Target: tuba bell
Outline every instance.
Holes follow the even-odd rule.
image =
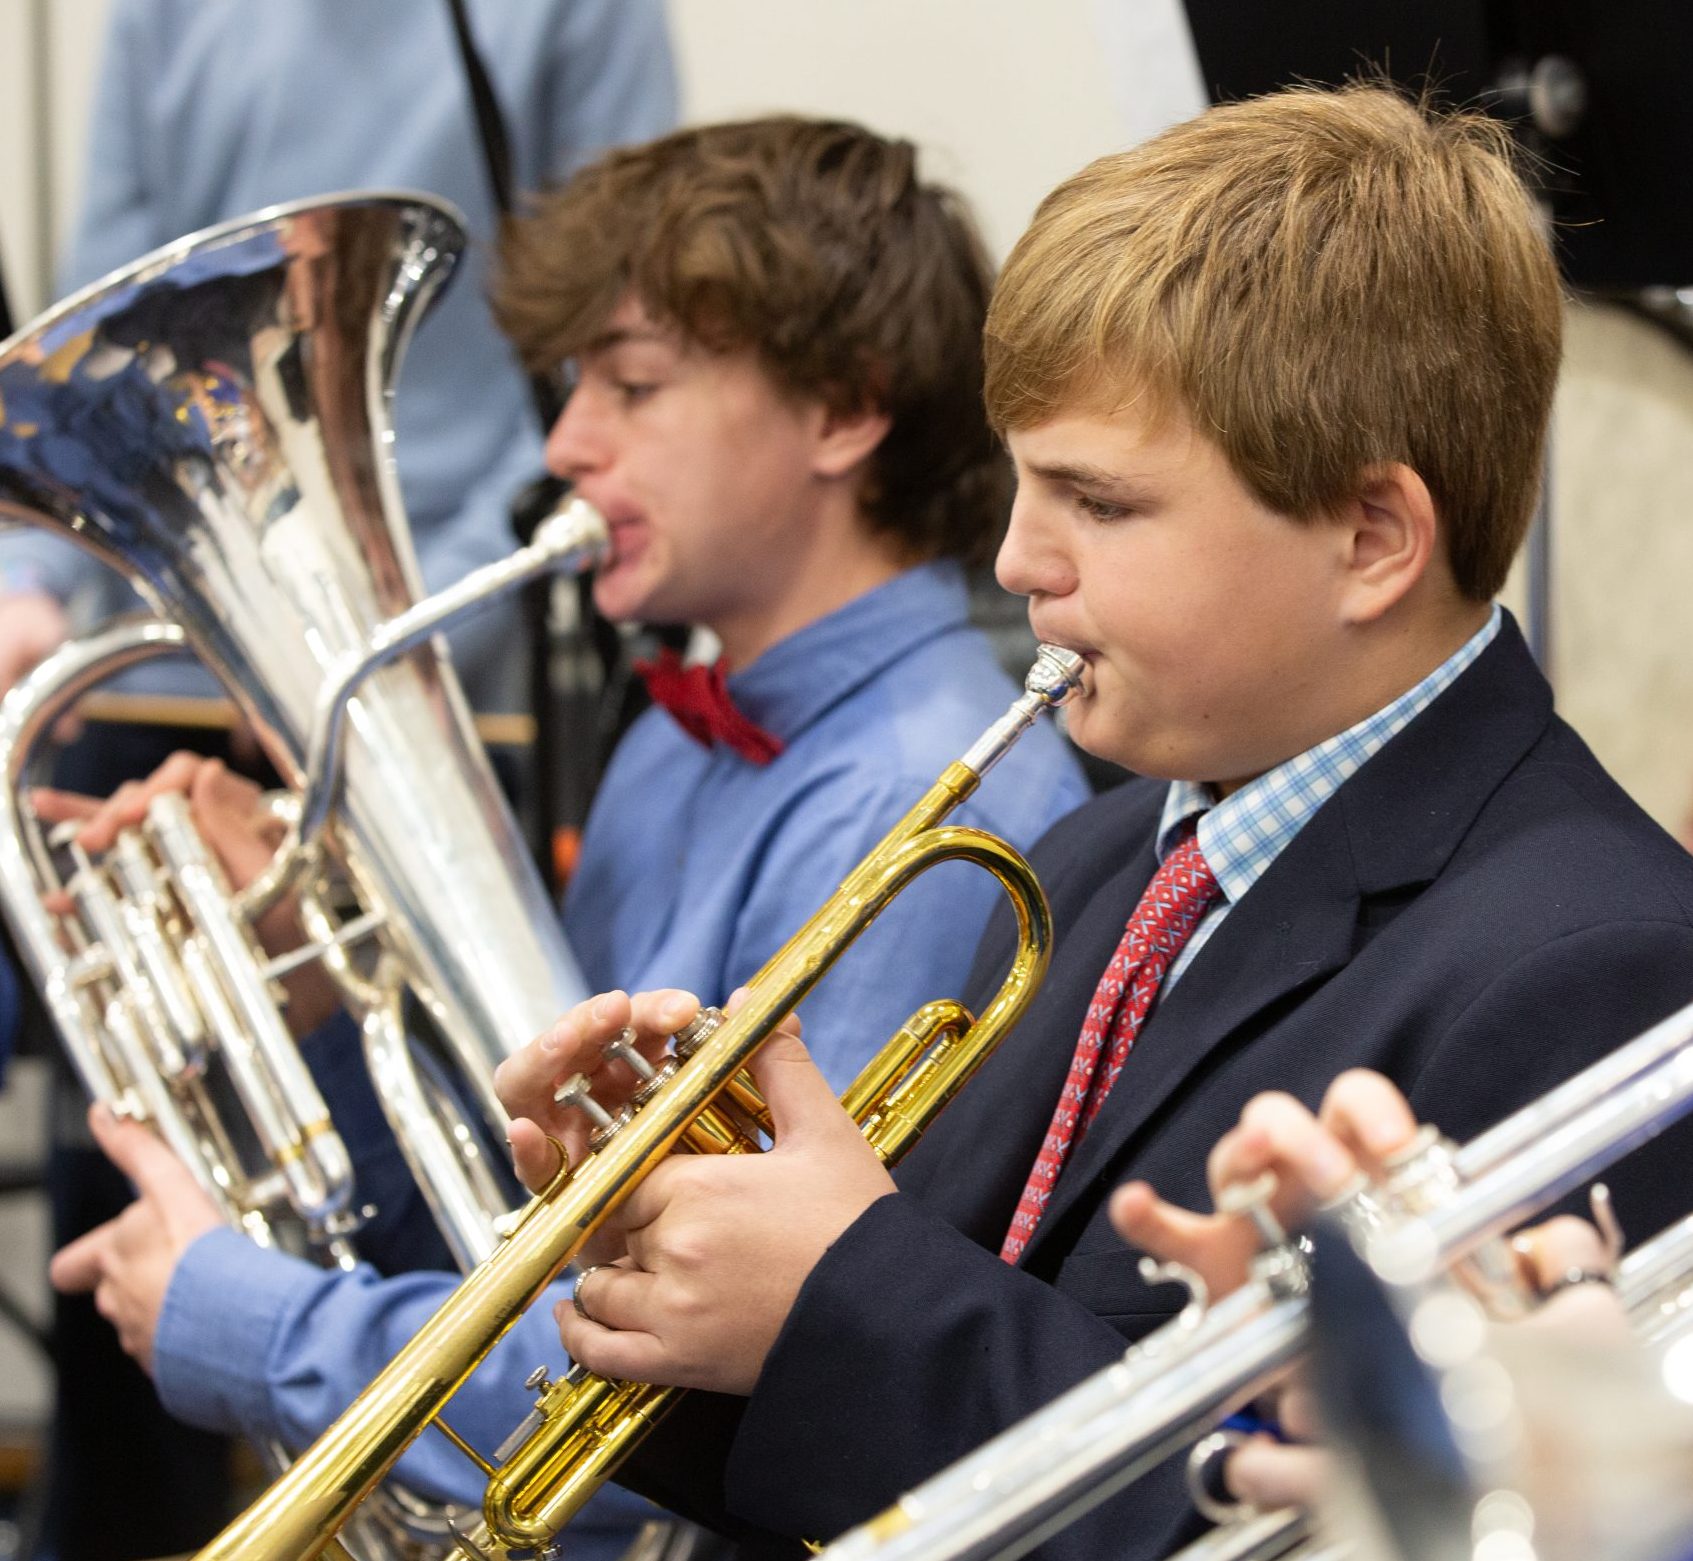
[[[544,522],[530,546],[425,600],[390,454],[390,387],[412,329],[462,251],[462,221],[438,200],[407,194],[359,194],[271,209],[185,238],[67,300],[0,347],[0,521],[36,527],[83,547],[123,575],[152,610],[55,652],[0,702],[0,757],[7,785],[0,839],[0,891],[20,951],[90,1095],[161,1133],[236,1227],[346,1265],[358,1223],[348,1156],[278,1007],[275,982],[298,964],[321,959],[356,1019],[377,1095],[457,1263],[470,1269],[493,1249],[509,1196],[463,1116],[466,1101],[499,1143],[505,1120],[491,1082],[495,1065],[586,992],[480,743],[438,631],[459,616],[545,572],[588,570],[605,555],[604,521],[578,500]],[[28,800],[55,719],[96,683],[137,662],[187,650],[215,673],[291,791],[275,803],[283,845],[262,879],[234,896],[191,825],[183,798],[167,796],[98,863],[37,820]],[[307,943],[274,959],[258,945],[255,920],[286,892],[296,896]],[[48,893],[76,908],[63,918],[42,905]]]

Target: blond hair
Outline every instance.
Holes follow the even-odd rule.
[[[1135,401],[1154,416],[1183,415],[1220,447],[1238,478],[1266,506],[1299,519],[1328,513],[1357,493],[1369,466],[1401,461],[1419,472],[1436,501],[1458,590],[1479,601],[1498,591],[1532,516],[1560,351],[1562,296],[1555,263],[1533,202],[1516,171],[1508,130],[1480,114],[1437,114],[1380,85],[1338,90],[1299,89],[1215,108],[1131,151],[1099,159],[1048,195],[1005,265],[989,311],[986,344],[988,413],[1002,431],[1031,427],[1064,411],[1113,409]]]

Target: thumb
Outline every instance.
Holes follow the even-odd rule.
[[[51,1260],[48,1275],[51,1285],[62,1294],[92,1293],[103,1277],[105,1260],[110,1245],[113,1222],[107,1222],[61,1249]]]
[[[801,1040],[787,1028],[779,1028],[756,1052],[749,1067],[769,1110],[778,1148],[785,1142],[813,1133],[830,1132],[842,1126],[857,1132]]]

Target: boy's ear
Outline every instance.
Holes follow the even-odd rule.
[[[1349,553],[1347,561],[1346,611],[1349,621],[1360,623],[1375,621],[1408,594],[1421,581],[1439,556],[1440,528],[1432,495],[1417,471],[1402,463],[1385,463],[1368,469],[1356,497],[1343,509],[1342,520],[1348,530]]]
[[[869,405],[848,410],[824,407],[820,409],[820,420],[812,467],[820,477],[839,478],[849,475],[875,451],[891,427],[891,417],[879,407]]]

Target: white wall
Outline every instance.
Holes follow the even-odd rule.
[[[687,120],[698,121],[784,109],[842,115],[915,140],[925,149],[929,174],[960,186],[978,208],[991,248],[1003,254],[1046,189],[1093,157],[1141,138],[1198,108],[1202,95],[1180,21],[1180,0],[810,0],[668,0]],[[39,267],[74,211],[80,183],[85,125],[109,0],[0,0],[0,236],[23,314],[40,307],[48,280]]]
[[[85,129],[109,0],[0,0],[0,252],[14,312],[26,319],[50,300],[52,261],[79,193]]]
[[[703,121],[787,109],[853,118],[882,132],[910,137],[926,150],[928,174],[960,187],[976,204],[991,250],[1003,255],[1046,190],[1090,160],[1190,111],[1199,101],[1198,83],[1175,25],[1177,0],[1134,0],[1128,7],[1086,0],[866,0],[669,0],[688,120]],[[1123,113],[1121,82],[1106,41],[1130,47],[1144,31],[1163,44],[1147,70],[1135,73],[1153,89],[1136,94],[1133,119]]]

